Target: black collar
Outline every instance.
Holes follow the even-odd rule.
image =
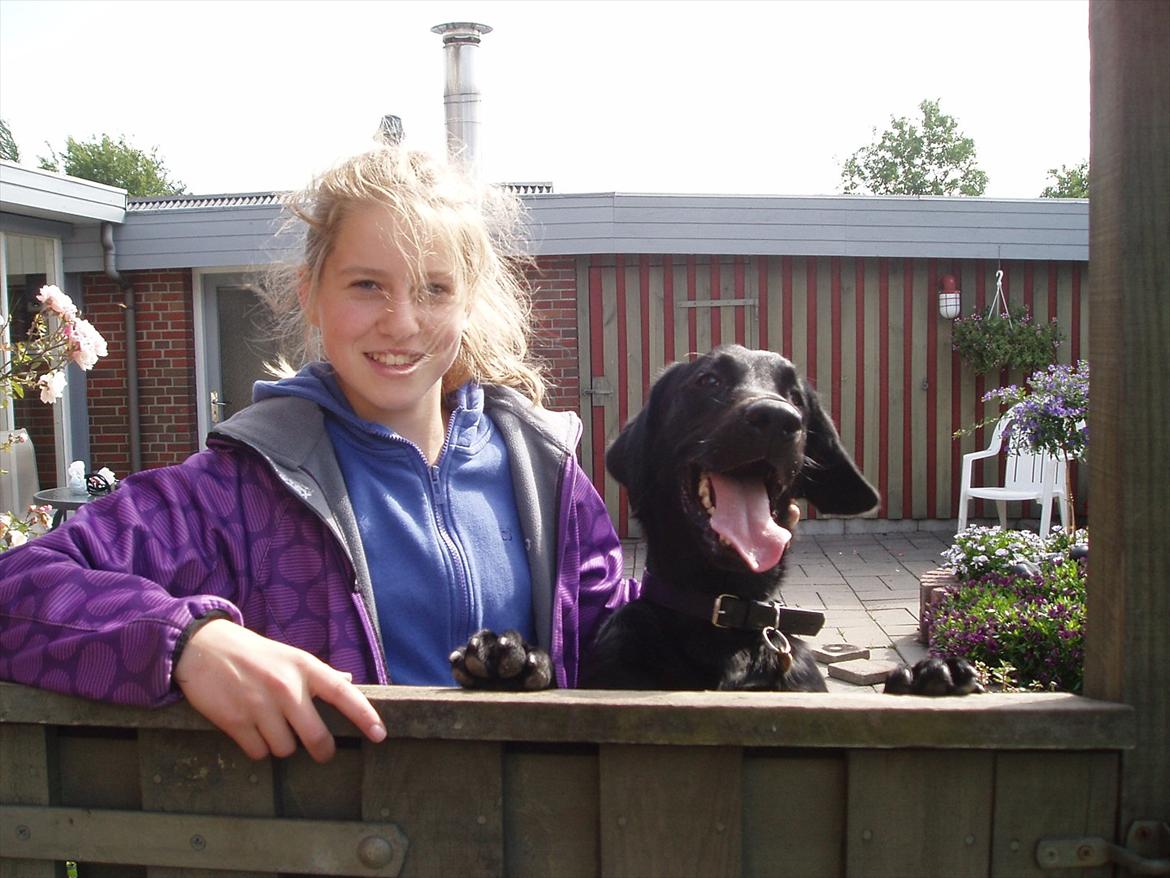
[[[780,602],[751,600],[729,594],[711,595],[673,589],[647,571],[642,577],[640,597],[651,603],[709,622],[716,627],[758,631],[771,627],[783,633],[808,636],[817,634],[824,626],[824,613],[781,606]]]

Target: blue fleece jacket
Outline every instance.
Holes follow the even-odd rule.
[[[530,641],[535,640],[530,575],[516,508],[508,457],[502,438],[483,409],[483,391],[472,382],[457,390],[444,446],[434,467],[416,445],[381,425],[359,418],[345,398],[328,363],[317,363],[305,367],[294,377],[276,382],[256,382],[254,400],[280,395],[298,396],[316,402],[326,413],[326,429],[335,449],[358,524],[372,582],[390,677],[394,683],[414,685],[452,685],[448,654],[479,628],[517,629]]]

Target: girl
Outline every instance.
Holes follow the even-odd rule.
[[[542,379],[527,354],[528,315],[521,280],[503,254],[518,213],[514,199],[470,183],[457,169],[392,146],[352,158],[318,179],[296,202],[294,212],[305,223],[304,262],[272,299],[302,325],[322,357],[285,380],[256,383],[254,404],[215,429],[205,449],[177,466],[132,475],[110,497],[88,505],[65,525],[0,559],[0,678],[125,705],[162,705],[183,696],[254,758],[292,754],[298,738],[317,761],[331,758],[335,745],[311,700],[329,701],[375,742],[387,733],[355,683],[451,684],[448,654],[478,628],[517,629],[550,652],[558,686],[575,686],[585,646],[604,617],[631,598],[616,535],[603,503],[574,459],[581,426],[575,415],[541,409]]]

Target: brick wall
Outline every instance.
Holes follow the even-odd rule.
[[[133,285],[136,295],[140,427],[143,469],[180,462],[198,447],[195,388],[195,357],[191,271],[182,270],[126,272],[122,275]],[[110,355],[99,362],[87,377],[91,438],[91,464],[95,467],[108,466],[121,476],[130,470],[124,295],[105,275],[95,274],[83,277],[85,313],[107,340]]]
[[[191,271],[187,270],[124,272],[136,291],[138,334],[139,381],[143,468],[150,468],[179,462],[198,448],[195,384],[195,359]],[[85,313],[107,340],[110,352],[88,375],[92,467],[108,466],[120,475],[130,472],[123,293],[102,273],[83,276]],[[533,288],[534,352],[544,363],[549,387],[545,402],[548,408],[575,410],[579,407],[578,345],[576,289],[576,260],[572,257],[541,258],[528,275]]]
[[[541,257],[528,275],[533,288],[534,352],[546,366],[546,379],[549,385],[544,406],[554,410],[578,410],[580,401],[577,312],[576,261],[575,257]]]

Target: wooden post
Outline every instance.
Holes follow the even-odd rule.
[[[1124,756],[1120,829],[1123,836],[1132,820],[1170,818],[1170,760],[1166,744],[1170,720],[1170,520],[1170,288],[1170,48],[1170,3],[1165,0],[1094,0],[1090,6],[1091,110],[1090,281],[1092,374],[1089,465],[1092,514],[1085,690],[1090,697],[1129,703],[1136,709],[1137,747]]]

